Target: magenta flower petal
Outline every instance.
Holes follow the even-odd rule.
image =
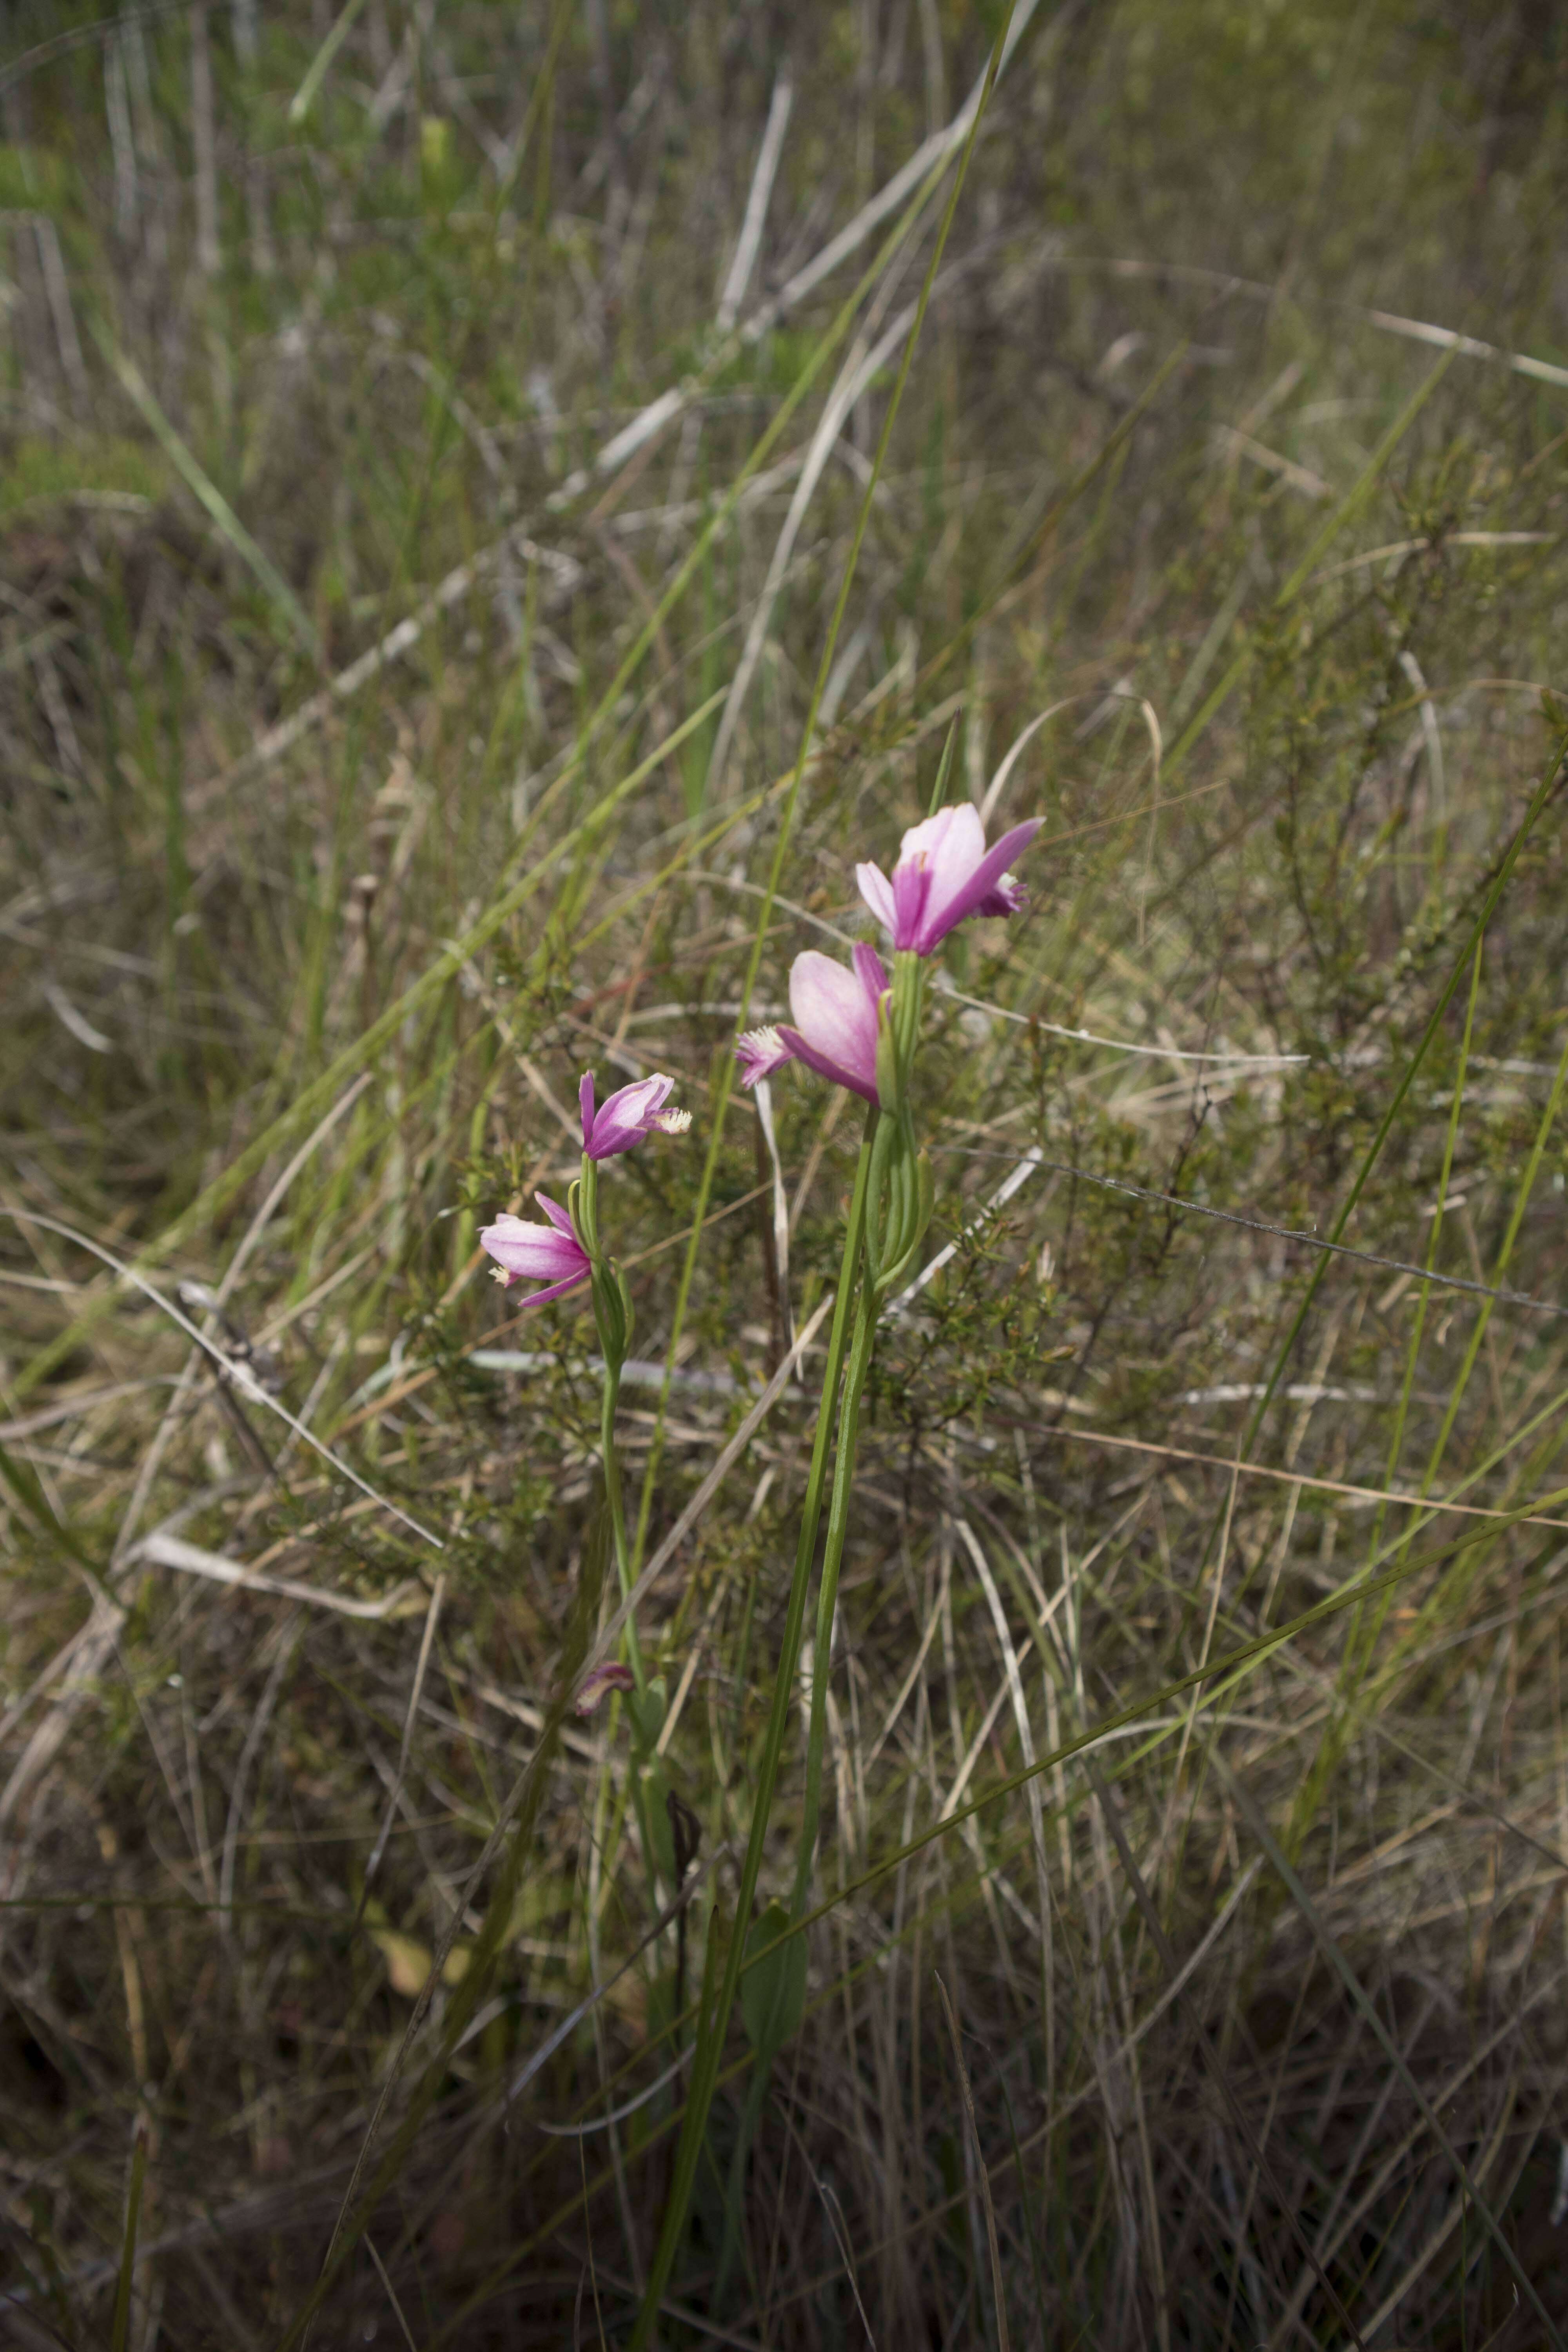
[[[1026,901],[1022,888],[1009,879],[1006,869],[1035,836],[1043,820],[1031,819],[1011,829],[980,861],[942,905],[927,909],[927,929],[935,930],[930,946],[921,950],[928,953],[958,922],[973,914],[1010,914]]]
[[[875,950],[865,942],[856,944],[852,950],[852,961],[857,975],[875,1004],[891,985],[886,970]]]
[[[875,950],[861,942],[853,950],[851,970],[816,950],[804,951],[792,965],[789,986],[794,1023],[748,1032],[736,1042],[743,1086],[753,1086],[792,1059],[800,1061],[833,1083],[840,1085],[878,1104],[877,1057],[879,1003],[889,986],[887,972]]]
[[[1011,829],[988,853],[981,814],[965,802],[944,809],[905,833],[890,885],[874,866],[856,868],[864,901],[890,933],[894,951],[930,956],[956,924],[972,915],[1006,916],[1026,904],[1024,890],[1007,874],[1008,864],[1030,843],[1041,821],[1033,819]]]
[[[522,1307],[529,1307],[552,1301],[576,1289],[586,1277],[585,1267],[548,1286],[530,1293],[520,1302]],[[505,1287],[510,1288],[515,1277],[500,1276]]]
[[[877,1102],[878,1003],[887,978],[874,950],[857,950],[854,970],[847,970],[819,951],[806,950],[794,961],[789,983],[793,1024],[781,1027],[779,1034],[795,1056],[835,1082],[847,1086],[870,1102]]]
[[[789,1048],[791,1057],[800,1061],[824,1077],[859,1095],[870,1104],[878,1101],[874,1071],[868,1077],[863,1072],[845,1066],[819,1049],[804,1034],[788,1024],[781,1024],[779,1034]]]
[[[919,947],[924,926],[927,907],[932,894],[932,878],[930,865],[922,861],[900,860],[891,881],[894,902],[893,944],[896,952]]]
[[[584,1150],[595,1160],[615,1156],[633,1147],[646,1130],[646,1115],[658,1107],[669,1085],[650,1077],[622,1088],[611,1095],[598,1110],[584,1139]]]
[[[1006,918],[1020,911],[1028,904],[1028,892],[1005,873],[1000,881],[977,903],[968,911],[981,918]]]
[[[536,1202],[544,1212],[551,1223],[562,1234],[574,1236],[574,1229],[568,1211],[550,1197],[537,1191],[534,1196]]]
[[[562,1295],[587,1277],[590,1262],[564,1214],[554,1202],[542,1201],[552,1223],[539,1224],[504,1213],[479,1234],[481,1246],[495,1262],[495,1276],[509,1287],[522,1280],[539,1281],[551,1286],[531,1294],[524,1303],[530,1306]]]
[[[587,1260],[574,1235],[553,1226],[525,1221],[505,1213],[479,1234],[481,1246],[510,1274],[530,1278],[556,1279]]]
[[[658,1073],[618,1089],[595,1112],[591,1075],[585,1074],[579,1095],[584,1115],[584,1150],[595,1161],[626,1152],[650,1132],[682,1133],[690,1126],[690,1113],[664,1108],[676,1081],[671,1076]]]

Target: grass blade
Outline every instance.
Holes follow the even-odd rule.
[[[1355,2008],[1367,2023],[1406,2092],[1453,2168],[1527,2302],[1540,2322],[1553,2352],[1564,2352],[1563,2338],[1494,2212],[1448,2136],[1436,2113],[1415,2081],[1393,2038],[1334,1938],[1330,1935],[1303,1883],[1275,1840],[1251,1791],[1215,1751],[1210,1761],[1306,1922],[1323,1958],[1340,1979]]]

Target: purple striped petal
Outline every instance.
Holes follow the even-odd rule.
[[[526,1278],[552,1280],[580,1273],[587,1267],[588,1258],[573,1233],[525,1221],[505,1213],[479,1233],[480,1246],[510,1275]]]
[[[873,1069],[868,1082],[864,1076],[837,1063],[828,1055],[817,1049],[803,1034],[787,1024],[781,1024],[779,1034],[789,1047],[791,1056],[799,1060],[826,1078],[856,1093],[871,1104],[878,1100]]]
[[[674,1078],[658,1073],[617,1090],[599,1108],[584,1139],[587,1155],[597,1160],[626,1151],[648,1133],[674,1087]]]
[[[552,1223],[541,1225],[504,1213],[479,1234],[480,1245],[496,1262],[493,1273],[509,1289],[521,1280],[539,1280],[549,1286],[531,1294],[522,1303],[531,1306],[564,1295],[586,1278],[590,1262],[571,1227],[570,1219],[558,1204],[536,1194]]]
[[[1041,820],[1030,820],[1011,829],[989,852],[985,846],[984,824],[978,810],[967,801],[943,809],[905,832],[890,886],[874,866],[857,867],[863,898],[891,932],[893,950],[930,956],[956,925],[971,915],[1005,916],[1017,911],[1026,901],[1021,887],[1011,879],[1006,868],[1034,837]]]
[[[959,921],[978,913],[1010,913],[1024,901],[1020,887],[1008,881],[1006,869],[1038,832],[1043,820],[1033,818],[1011,829],[957,885],[951,894],[939,900],[936,892],[926,914],[920,952],[929,955]]]
[[[921,946],[927,908],[932,891],[932,877],[930,866],[923,858],[910,862],[901,858],[891,881],[896,918],[892,929],[892,944],[896,953],[907,950],[925,951]]]
[[[521,1307],[529,1307],[552,1301],[577,1288],[587,1276],[587,1268],[586,1264],[576,1273],[549,1286],[531,1293],[520,1302]],[[507,1286],[510,1286],[510,1277]]]
[[[568,1211],[549,1196],[536,1191],[534,1197],[537,1205],[541,1207],[552,1225],[562,1234],[574,1236],[574,1229]]]
[[[808,950],[796,958],[791,969],[789,987],[794,1029],[780,1032],[803,1059],[865,1096],[868,1100],[876,1100],[877,994],[868,990],[858,970],[850,971],[817,951]]]

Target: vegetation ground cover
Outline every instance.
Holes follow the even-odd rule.
[[[802,2028],[760,2086],[738,2013],[658,2326],[663,2344],[1539,2346],[1562,2337],[1568,1818],[1559,1643],[1565,1538],[1563,520],[1568,451],[1563,36],[1552,10],[1359,7],[874,0],[763,7],[216,1],[109,15],[18,4],[0,71],[0,2315],[27,2345],[628,2342],[668,2200],[699,2004],[722,1962],[774,1675],[858,1125],[839,1091],[782,1076],[770,1134],[731,1077],[735,1031],[781,1010],[792,958],[870,935],[852,876],[925,813],[942,761],[995,826],[1038,815],[1026,917],[954,934],[928,1006],[918,1114],[937,1183],[926,1276],[883,1318],[868,1385],[832,1657],[806,1656],[759,1895],[788,1895],[801,1816],[810,1677],[826,1675],[826,1783]],[[692,1134],[606,1165],[603,1196],[637,1310],[617,1424],[683,1853],[682,1901],[649,1910],[621,1703],[576,1717],[568,1675],[611,1609],[592,1332],[579,1298],[528,1312],[484,1281],[479,1226],[576,1171],[580,1071],[675,1074]]]

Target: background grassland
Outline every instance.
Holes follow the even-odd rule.
[[[1560,1675],[1567,1533],[1562,800],[1568,284],[1562,257],[1566,60],[1560,11],[1039,0],[986,111],[879,473],[874,467],[914,303],[951,181],[912,215],[878,193],[942,131],[984,70],[995,5],[12,7],[0,70],[0,2328],[20,2344],[281,2347],[326,2267],[314,2342],[500,2347],[625,2341],[667,2183],[714,1897],[727,1898],[749,1818],[812,1423],[787,1385],[659,1570],[644,1639],[676,1692],[673,1784],[701,1827],[680,1947],[658,1935],[628,1828],[626,1725],[551,1712],[573,1620],[603,1570],[595,1385],[580,1304],[518,1313],[480,1277],[476,1223],[541,1181],[560,1190],[589,1065],[677,1072],[695,1131],[609,1171],[638,1322],[621,1421],[652,1559],[834,1275],[858,1121],[814,1083],[777,1088],[787,1263],[774,1253],[771,1168],[750,1100],[731,1097],[704,1191],[716,1079],[763,924],[753,1018],[781,1003],[790,958],[861,930],[850,866],[888,862],[957,723],[956,780],[984,794],[1026,725],[996,816],[1041,815],[1027,918],[973,929],[932,1003],[922,1114],[945,1268],[883,1329],[844,1570],[806,2027],[775,2070],[721,2288],[721,2183],[747,2092],[739,2024],[665,2320],[667,2342],[742,2347],[1556,2344],[1568,2327],[1561,2224],[1568,1764]],[[801,1790],[787,1755],[767,1894],[787,1885]],[[797,798],[790,797],[814,680],[827,683]],[[841,628],[827,643],[858,523],[868,513]]]

